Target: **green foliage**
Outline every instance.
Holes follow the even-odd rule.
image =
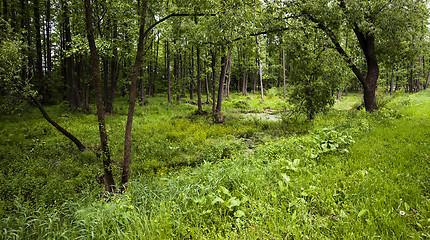
[[[237,238],[252,239],[264,238],[279,239],[290,238],[307,239],[366,238],[377,236],[384,238],[423,238],[429,235],[429,187],[428,136],[429,90],[415,95],[401,95],[386,104],[385,108],[371,114],[355,110],[345,111],[331,110],[326,114],[316,115],[316,119],[304,127],[307,131],[282,137],[273,134],[274,128],[281,128],[284,123],[240,118],[231,110],[234,117],[223,124],[213,125],[207,116],[187,118],[195,110],[194,106],[179,104],[173,106],[161,104],[159,98],[153,98],[146,107],[136,109],[132,166],[133,178],[126,192],[109,195],[100,194],[101,188],[82,187],[83,182],[93,185],[93,180],[101,166],[91,152],[77,153],[72,144],[61,143],[64,139],[46,124],[33,117],[33,123],[14,121],[14,134],[8,133],[4,127],[1,133],[2,158],[17,159],[17,151],[33,160],[18,163],[27,174],[15,175],[33,189],[36,204],[13,191],[0,194],[12,198],[3,200],[3,212],[9,214],[1,219],[1,239],[93,238],[166,239],[188,238],[229,239]],[[61,120],[75,127],[83,136],[97,135],[97,128],[86,131],[84,125],[95,120],[95,116],[65,113],[60,106],[50,108]],[[119,159],[115,149],[121,147],[117,130],[123,128],[124,115],[111,115],[107,120],[111,129],[111,145],[115,159]],[[360,102],[360,95],[350,94],[334,105]],[[19,180],[8,174],[2,174],[2,187]],[[177,163],[195,161],[195,167],[171,166],[174,157]],[[248,99],[248,104],[262,113],[264,106]],[[58,200],[50,205],[45,191],[50,191],[51,197]],[[163,156],[160,160],[147,161],[157,155]],[[1,169],[6,169],[10,163],[3,161]],[[44,180],[48,173],[54,177],[49,181]],[[13,118],[2,116],[2,123]],[[70,187],[63,181],[69,176]],[[237,101],[238,96],[233,96],[233,101]],[[32,192],[26,189],[27,196]]]
[[[1,31],[0,36],[0,91],[1,95],[0,100],[0,111],[13,111],[22,103],[22,99],[31,95],[34,96],[36,92],[31,89],[30,79],[21,79],[19,73],[21,69],[24,56],[22,52],[25,47],[19,34],[13,33],[9,23],[0,18],[0,27]]]

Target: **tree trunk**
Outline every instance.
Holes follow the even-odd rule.
[[[191,63],[190,72],[190,82],[189,87],[190,99],[193,100],[194,100],[194,70],[193,53],[193,46],[191,49],[190,59]]]
[[[75,110],[76,106],[75,97],[74,90],[75,92],[74,85],[74,59],[73,55],[69,55],[71,56],[66,57],[65,62],[65,79],[68,87],[67,91],[69,106],[71,110]],[[66,2],[62,2],[63,6],[64,27],[65,35],[65,48],[67,51],[71,50],[71,46],[72,42],[70,25],[69,16],[69,12],[68,3]]]
[[[221,72],[219,80],[218,92],[218,96],[216,110],[217,119],[218,121],[220,120],[219,118],[221,113],[222,103],[223,93],[225,77],[226,77],[226,71],[228,62],[227,62],[231,55],[231,47],[229,47],[227,56],[225,56],[225,50],[223,49],[222,51],[224,55],[222,56],[221,61]]]
[[[209,104],[210,100],[210,95],[209,84],[209,80],[210,76],[208,72],[207,71],[205,82],[206,98],[206,103]],[[205,60],[204,64],[204,68],[206,72],[207,67],[207,63]]]
[[[261,98],[264,102],[264,94],[263,96],[264,92],[263,84],[262,73],[262,68],[260,53],[260,48],[258,38],[258,36],[256,36],[257,47],[258,51],[258,60],[259,70],[260,82],[261,94]]]
[[[71,140],[78,148],[81,151],[85,150],[86,148],[76,137],[69,132],[63,128],[56,122],[50,118],[46,111],[41,104],[35,97],[31,97],[32,100],[39,109],[42,114],[47,121],[65,136]]]
[[[36,63],[36,76],[37,80],[41,85],[40,87],[44,90],[43,93],[45,93],[45,85],[43,84],[43,80],[42,53],[41,32],[40,34],[41,29],[40,18],[40,1],[38,0],[34,0],[34,23],[36,39],[36,52],[37,56]]]
[[[202,87],[201,76],[201,69],[200,52],[200,47],[197,47],[196,51],[197,63],[197,86],[198,104],[198,111],[201,112],[202,112],[202,102],[201,91]],[[196,22],[197,24],[197,19]]]
[[[247,72],[246,63],[246,55],[244,52],[243,57],[243,72],[242,89],[242,95],[245,96],[246,96],[247,91],[246,76]]]
[[[51,5],[50,0],[47,0],[46,7],[46,39],[47,57],[46,61],[47,67],[47,73],[48,79],[50,79],[52,70],[52,52],[51,47],[50,32],[51,10]]]
[[[283,96],[285,100],[286,98],[286,82],[285,67],[285,51],[283,47],[282,51],[283,67]]]
[[[421,91],[421,82],[422,66],[422,56],[419,56],[419,71],[416,83],[416,86],[417,92]]]
[[[430,77],[430,68],[429,70],[426,82],[424,89],[427,89],[429,87]]]
[[[153,78],[152,80],[153,74],[152,62],[151,60],[153,59],[149,60],[148,61],[148,95],[149,97],[152,96],[152,86]],[[154,42],[152,39],[150,47],[151,56],[152,58],[153,46],[154,45],[153,42]]]
[[[171,105],[171,78],[170,61],[170,55],[169,44],[169,40],[166,40],[166,49],[167,55],[166,64],[168,76],[168,101]]]
[[[131,76],[130,95],[130,100],[126,126],[124,148],[124,153],[123,170],[121,183],[125,187],[128,182],[130,173],[130,164],[131,142],[131,135],[133,119],[136,98],[137,86],[137,80],[140,66],[141,66],[144,47],[144,41],[146,37],[144,34],[145,30],[146,15],[147,5],[147,1],[143,0],[142,11],[140,17],[140,21],[139,34],[138,45],[135,62]]]
[[[113,56],[111,59],[110,68],[111,66],[110,81],[110,96],[109,105],[107,106],[107,110],[111,113],[113,113],[113,104],[115,96],[116,90],[117,79],[118,75],[117,70],[117,57],[118,51],[116,46],[114,46],[113,51]],[[114,40],[118,38],[118,28],[116,20],[113,26],[113,29],[114,33],[113,34],[113,38]]]
[[[109,86],[109,68],[110,70],[109,64],[109,60],[106,58],[108,57],[102,57],[103,69],[103,86],[104,92],[103,96],[105,111],[105,113],[107,113],[111,114],[110,103],[110,91],[111,93]]]
[[[110,153],[108,145],[107,132],[105,123],[103,103],[102,90],[100,84],[100,79],[99,58],[95,43],[94,34],[94,28],[92,24],[92,17],[91,0],[85,0],[86,12],[86,20],[87,36],[90,50],[91,60],[91,72],[93,76],[96,101],[99,130],[101,144],[103,164],[104,172],[104,176],[105,190],[112,193],[115,189],[115,184],[112,172],[111,161]]]
[[[230,99],[230,90],[231,74],[231,53],[230,56],[227,60],[228,64],[228,77],[226,87],[226,95],[227,99]]]
[[[216,60],[216,54],[212,49],[211,52],[211,59],[212,77],[213,84],[212,87],[212,110],[213,114],[215,114],[216,108],[216,97],[215,93],[216,85],[216,74],[215,70]]]
[[[393,94],[394,88],[394,78],[395,80],[394,72],[394,67],[392,70],[390,85],[390,96],[394,95]]]

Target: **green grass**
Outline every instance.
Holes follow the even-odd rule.
[[[347,110],[360,104],[361,96],[354,94],[346,95],[329,113],[320,115],[312,122],[285,113],[289,106],[277,96],[267,96],[264,102],[258,100],[258,95],[242,96],[235,95],[223,105],[228,119],[222,124],[212,124],[211,116],[195,116],[196,106],[180,103],[169,105],[163,96],[149,99],[148,106],[137,108],[132,137],[132,179],[129,189],[123,194],[110,195],[102,194],[102,185],[96,181],[101,171],[99,161],[89,152],[79,153],[75,147],[53,129],[33,110],[20,116],[1,116],[0,153],[3,159],[1,176],[3,212],[1,238],[8,239],[261,239],[415,239],[430,237],[430,175],[429,171],[430,137],[430,91],[425,91],[412,95],[400,95],[384,102],[384,108],[371,114],[358,110]],[[89,145],[98,145],[95,115],[66,112],[64,104],[48,108],[54,117]],[[119,101],[116,106],[117,114],[107,117],[110,145],[116,161],[120,162],[127,101]],[[272,113],[285,114],[281,121],[276,122],[242,117],[241,112],[267,113],[269,107]]]

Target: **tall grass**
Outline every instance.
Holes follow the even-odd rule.
[[[7,239],[231,239],[343,239],[378,238],[387,239],[428,238],[430,225],[429,202],[429,129],[430,91],[425,91],[418,94],[400,96],[387,103],[384,108],[371,114],[361,111],[342,111],[334,110],[310,123],[299,131],[291,126],[292,122],[270,122],[241,118],[231,109],[233,118],[222,125],[211,125],[205,117],[192,118],[153,99],[148,108],[140,109],[136,117],[136,127],[133,140],[138,146],[148,144],[155,154],[140,147],[135,147],[133,168],[138,169],[127,191],[120,194],[95,196],[96,190],[81,187],[83,200],[74,199],[45,208],[28,205],[20,197],[14,201],[14,205],[2,221],[2,238]],[[121,116],[111,116],[110,122],[121,124]],[[180,164],[176,166],[169,164],[196,160],[196,165]],[[157,124],[156,118],[164,118],[166,122]],[[190,114],[195,108],[184,106]],[[158,156],[163,156],[149,164],[149,160]],[[215,150],[205,152],[212,144]],[[346,101],[355,102],[355,95]],[[233,96],[232,102],[243,98]],[[154,171],[148,171],[150,165]],[[206,147],[199,148],[200,143]],[[193,152],[200,151],[201,155]]]

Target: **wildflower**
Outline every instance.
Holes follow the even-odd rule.
[[[155,219],[154,221],[156,224],[157,220],[157,219]]]
[[[132,210],[135,208],[131,205],[130,208]]]
[[[404,215],[407,214],[403,211],[400,211],[399,213],[400,215]]]

